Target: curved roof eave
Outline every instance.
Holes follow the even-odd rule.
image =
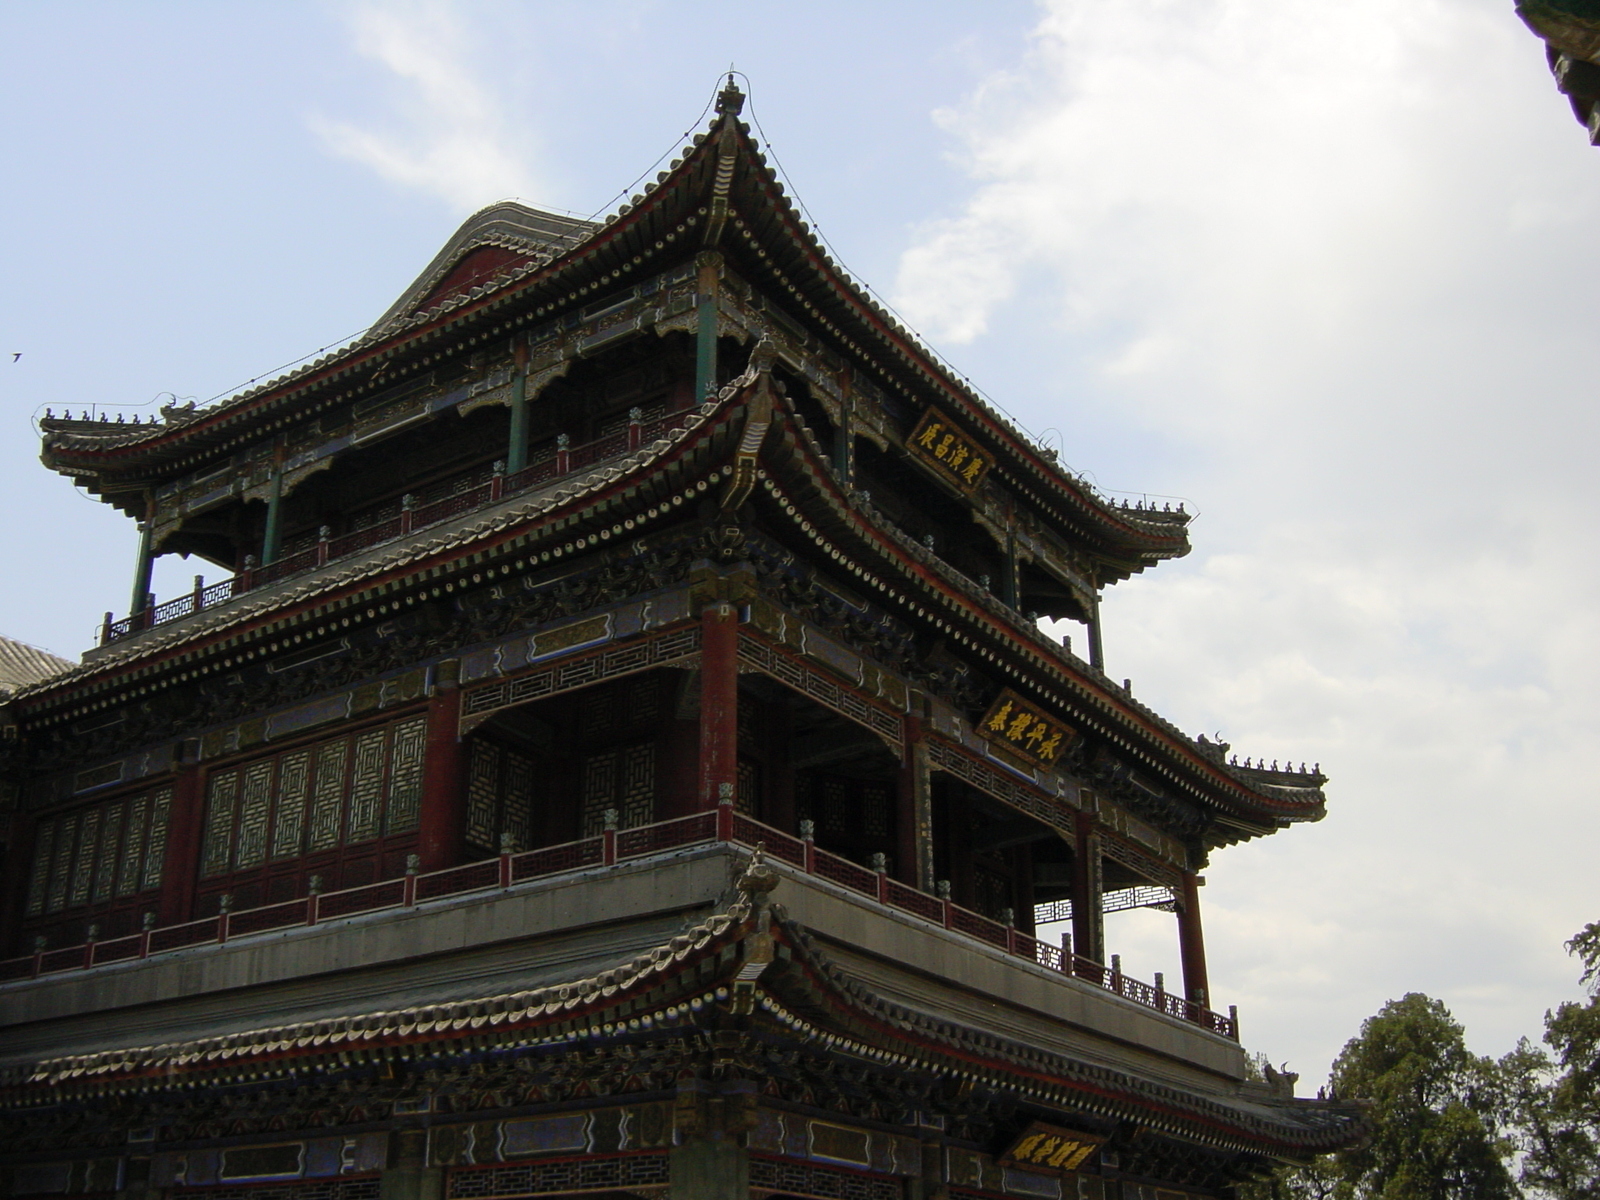
[[[634,273],[649,259],[670,251],[662,224],[692,224],[706,209],[697,203],[716,187],[715,159],[728,132],[736,149],[730,189],[761,197],[791,251],[813,276],[811,291],[946,397],[963,408],[1007,466],[1051,494],[1070,522],[1097,527],[1100,537],[1127,548],[1131,557],[1176,557],[1188,552],[1187,515],[1135,516],[1108,503],[1050,461],[1024,435],[936,359],[909,331],[838,267],[809,226],[801,220],[745,126],[730,115],[718,116],[683,157],[564,253],[515,268],[409,318],[396,317],[394,307],[363,339],[171,426],[94,428],[92,423],[47,419],[44,460],[62,473],[94,476],[138,466],[155,458],[182,456],[184,444],[202,451],[201,441],[241,437],[236,423],[267,414],[313,388],[344,382],[361,366],[392,357],[484,312],[580,282],[571,277],[617,242],[631,242],[607,276]],[[472,226],[505,206],[492,206],[469,220],[448,244],[470,245]],[[395,307],[443,270],[444,250]],[[592,284],[570,292],[574,303],[592,290]]]
[[[204,655],[270,616],[275,624],[302,619],[304,611],[320,611],[348,594],[361,594],[438,569],[445,570],[465,557],[495,553],[524,536],[538,534],[558,522],[568,522],[659,469],[664,463],[686,461],[701,451],[726,424],[748,388],[730,385],[715,399],[705,403],[683,428],[636,452],[580,475],[566,477],[527,497],[502,501],[498,511],[467,516],[392,544],[341,569],[325,568],[303,578],[265,589],[254,604],[247,593],[237,607],[231,604],[174,624],[164,638],[161,628],[131,640],[125,652],[102,655],[19,691],[14,698],[33,708],[86,687],[106,687],[153,672],[174,661]]]
[[[1124,692],[999,601],[949,577],[953,571],[940,569],[935,556],[871,519],[865,508],[843,494],[819,450],[787,404],[778,406],[781,443],[789,449],[789,463],[767,451],[762,456],[775,475],[793,487],[792,503],[798,508],[816,498],[804,514],[813,531],[855,543],[846,549],[872,554],[879,562],[892,564],[903,581],[943,596],[946,611],[963,619],[971,633],[956,632],[956,637],[996,665],[1009,656],[1017,680],[1039,692],[1038,672],[1055,677],[1055,686],[1064,688],[1080,720],[1090,711],[1102,736],[1125,742],[1131,737],[1149,767],[1232,816],[1271,827],[1283,821],[1313,821],[1323,816],[1322,777],[1234,768],[1203,753],[1191,737]],[[1293,795],[1295,789],[1281,784],[1297,784],[1304,797]]]
[[[1002,1090],[1032,1105],[1088,1112],[1221,1152],[1305,1157],[1349,1145],[1362,1131],[1362,1118],[1351,1106],[1308,1102],[1254,1102],[1218,1093],[1197,1093],[917,1012],[847,975],[819,950],[807,931],[767,898],[779,878],[752,862],[732,903],[664,944],[588,977],[523,991],[257,1028],[188,1041],[106,1050],[12,1065],[0,1079],[0,1108],[19,1108],[127,1093],[149,1093],[303,1070],[305,1062],[371,1048],[434,1056],[476,1038],[528,1050],[591,1038],[599,1028],[639,1037],[700,1036],[742,1008],[740,989],[748,989],[748,1022],[804,1041],[819,1051],[903,1072],[935,1073]],[[634,1019],[604,1024],[613,1011],[626,1011]],[[675,1002],[697,992],[693,1006]],[[758,954],[756,938],[771,930]]]

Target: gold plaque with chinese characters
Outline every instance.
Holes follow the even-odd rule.
[[[913,454],[922,462],[963,491],[971,492],[977,488],[993,465],[994,459],[937,409],[929,408],[918,423],[907,443]]]
[[[1034,1121],[999,1159],[1002,1164],[1072,1171],[1080,1169],[1105,1139],[1101,1137]]]
[[[1052,766],[1077,737],[1077,731],[1006,688],[981,720],[979,731],[984,737],[1030,762],[1047,767]]]

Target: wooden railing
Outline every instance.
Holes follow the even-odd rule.
[[[53,950],[40,948],[32,955],[0,961],[0,983],[28,980],[258,935],[362,915],[501,891],[524,883],[720,842],[761,848],[768,857],[902,913],[1107,990],[1126,999],[1234,1040],[1239,1039],[1236,1009],[1225,1015],[1166,990],[1159,973],[1153,986],[1123,974],[1118,955],[1109,967],[1025,934],[1010,923],[995,920],[952,903],[944,886],[936,897],[889,878],[881,855],[870,868],[818,848],[811,836],[794,837],[749,818],[725,803],[717,809],[625,830],[616,828],[616,812],[607,812],[607,828],[599,834],[560,845],[519,852],[507,849],[495,857],[424,874],[412,868],[401,878],[235,912],[225,909],[214,917],[161,928],[148,927],[135,935]]]
[[[260,587],[318,569],[328,563],[490,505],[596,463],[634,451],[684,425],[693,409],[649,420],[632,419],[624,429],[576,447],[568,447],[563,436],[551,457],[509,475],[498,470],[490,481],[414,508],[406,498],[399,515],[335,538],[325,526],[315,543],[262,566],[250,565],[232,577],[206,587],[198,576],[193,590],[176,599],[159,603],[152,597],[141,611],[116,621],[107,613],[100,629],[99,644],[104,646],[142,631],[188,617]]]

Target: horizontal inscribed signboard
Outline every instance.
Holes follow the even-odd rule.
[[[1051,1168],[1063,1171],[1079,1170],[1105,1139],[1101,1137],[1034,1121],[999,1159],[999,1162],[1039,1168]]]
[[[918,459],[963,490],[971,491],[977,488],[993,465],[994,459],[937,409],[929,408],[921,418],[908,441],[909,446]]]
[[[1005,689],[982,719],[979,728],[984,737],[1027,760],[1041,766],[1052,766],[1077,737],[1076,732],[1070,727],[1009,689]]]

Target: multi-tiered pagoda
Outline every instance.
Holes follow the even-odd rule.
[[[836,266],[791,205],[744,123],[731,81],[708,130],[642,193],[600,225],[502,203],[471,218],[379,323],[354,345],[228,401],[143,422],[47,418],[44,461],[137,521],[141,543],[130,612],[107,615],[95,650],[0,701],[9,825],[0,970],[0,1180],[13,1196],[159,1200],[485,1200],[561,1196],[871,1200],[1001,1197],[1143,1200],[1226,1195],[1251,1172],[1346,1145],[1359,1129],[1349,1108],[1248,1079],[1235,1013],[1211,993],[1201,932],[1199,876],[1212,850],[1322,816],[1321,774],[1238,763],[1223,745],[1183,735],[1102,672],[1098,610],[1105,587],[1189,549],[1184,510],[1110,502],[984,404]],[[1104,933],[1104,913],[1134,906],[1172,912],[1182,980],[1126,976]],[[199,558],[226,576],[157,602],[150,563],[164,553]],[[1041,617],[1082,622],[1087,660],[1040,630]]]

